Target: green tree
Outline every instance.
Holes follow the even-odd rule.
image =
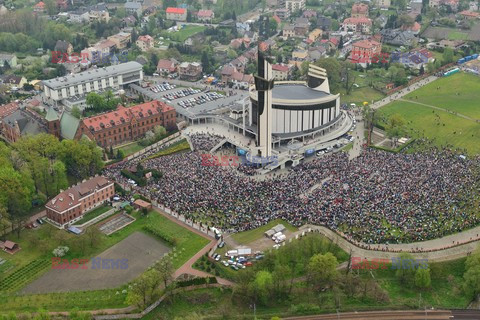
[[[480,294],[480,247],[477,248],[467,259],[465,263],[465,272],[463,276],[464,280],[463,287],[466,294],[472,299]]]
[[[308,281],[312,286],[318,290],[333,282],[337,274],[336,268],[338,263],[336,257],[332,253],[328,252],[325,254],[317,254],[312,256],[307,266],[307,277]]]
[[[270,298],[273,287],[273,279],[272,274],[268,271],[262,270],[257,273],[255,277],[254,281],[252,285],[253,287],[252,289],[254,293],[255,301],[257,301],[264,305],[267,305]]]
[[[227,53],[227,57],[232,60],[236,58],[238,55],[236,51],[232,49],[229,49]]]
[[[133,304],[137,306],[142,310],[146,308],[153,300],[155,297],[158,286],[161,281],[159,273],[156,269],[150,269],[141,275],[137,280],[133,282],[132,287],[129,291],[127,296],[127,300],[129,304]]]
[[[77,106],[73,106],[71,110],[71,115],[78,119],[80,119],[82,114],[80,110]]]
[[[442,63],[444,64],[448,64],[454,61],[454,53],[452,49],[450,48],[445,48],[443,53],[442,56]]]
[[[430,269],[424,269],[418,268],[415,274],[415,278],[414,283],[415,281],[415,286],[421,289],[425,289],[430,287],[431,284]]]
[[[396,272],[396,276],[400,283],[404,285],[410,286],[414,283],[415,273],[415,269],[407,267],[409,263],[403,263],[407,260],[413,260],[413,256],[408,253],[400,253],[397,259],[400,259],[400,265],[398,265]]]
[[[165,288],[166,288],[169,282],[172,281],[175,270],[172,263],[171,258],[170,256],[166,256],[160,260],[155,266],[154,268],[158,271],[158,276],[163,283]]]

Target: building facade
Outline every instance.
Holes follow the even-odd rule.
[[[45,205],[47,217],[47,220],[59,228],[64,228],[83,218],[84,214],[88,212],[111,199],[114,194],[114,183],[102,176],[98,176],[73,186],[60,193]]]
[[[91,92],[110,89],[117,90],[124,85],[132,83],[139,83],[143,78],[143,66],[137,62],[132,61],[125,63],[103,68],[93,69],[76,74],[66,75],[68,76],[43,81],[44,89],[44,95],[47,99],[57,103],[64,100],[81,95],[85,95]]]
[[[143,51],[148,51],[148,50],[153,48],[154,46],[154,40],[151,36],[147,35],[143,35],[145,36],[141,36],[137,39],[136,44],[142,52]]]
[[[196,62],[184,62],[179,65],[178,70],[179,75],[182,80],[195,81],[199,80],[202,76],[202,66],[200,63]]]
[[[174,108],[158,100],[154,100],[146,103],[127,108],[122,106],[118,106],[117,110],[91,117],[83,119],[80,124],[74,137],[78,139],[84,135],[88,136],[91,139],[96,141],[99,146],[105,148],[130,141],[136,140],[144,136],[147,131],[151,131],[157,126],[162,126],[171,131],[175,127],[176,121],[176,112]]]
[[[186,21],[187,17],[187,10],[183,8],[179,8],[169,7],[166,10],[166,16],[167,20],[182,21]]]
[[[306,1],[304,0],[286,0],[285,3],[285,7],[290,13],[295,12],[300,10],[304,10],[305,8]]]

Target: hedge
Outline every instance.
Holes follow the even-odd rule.
[[[186,287],[194,285],[213,284],[217,283],[217,281],[216,277],[212,277],[199,278],[189,279],[191,280],[181,281],[176,283],[177,287]],[[206,280],[209,279],[208,281]]]
[[[155,228],[151,226],[145,226],[144,225],[143,230],[153,235],[154,236],[159,238],[172,246],[175,246],[177,243],[178,242],[176,238],[171,236],[167,234],[161,230]]]
[[[125,169],[123,169],[122,171],[121,169],[121,174],[125,177],[129,179],[131,179],[136,182],[137,185],[143,187],[144,185],[145,187],[147,182],[146,178],[142,177],[138,177],[138,176]]]

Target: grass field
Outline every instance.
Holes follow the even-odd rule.
[[[298,230],[297,228],[280,219],[276,219],[261,227],[251,230],[238,233],[232,235],[232,237],[237,243],[242,244],[247,244],[252,242],[264,236],[264,232],[265,232],[278,224],[281,224],[285,226],[288,231],[294,232]]]
[[[170,34],[170,39],[176,41],[180,42],[184,42],[186,40],[190,37],[198,33],[203,32],[206,28],[205,26],[189,25],[187,25],[180,30],[176,32]]]
[[[190,146],[187,140],[185,139],[181,139],[183,140],[178,141],[166,148],[161,150],[160,151],[145,159],[144,161],[146,160],[153,159],[159,157],[168,155],[187,150],[190,150]]]
[[[358,105],[362,105],[365,101],[370,104],[374,101],[378,101],[385,97],[385,95],[377,90],[370,87],[363,87],[359,88],[353,88],[349,95],[346,95],[344,89],[340,90],[341,95],[340,98],[342,103],[348,103],[346,104],[354,103]]]
[[[68,246],[70,250],[64,258],[68,259],[77,258],[88,258],[96,256],[133,233],[139,231],[143,232],[143,227],[147,225],[152,226],[176,238],[177,244],[174,250],[174,258],[173,263],[175,268],[180,267],[197,252],[207,244],[208,240],[186,229],[156,212],[150,212],[146,217],[134,211],[135,222],[109,236],[102,235],[100,244],[95,248],[88,245],[82,253],[77,246],[79,237],[65,231],[57,229],[49,225],[44,225],[37,230],[23,230],[21,239],[10,238],[19,243],[23,250],[12,256],[0,251],[0,256],[16,266],[3,275],[2,283],[6,284],[10,283],[9,279],[21,277],[21,286],[16,286],[7,292],[0,293],[0,311],[4,312],[25,310],[30,311],[36,310],[40,307],[50,311],[61,311],[76,307],[83,310],[126,307],[125,294],[116,294],[122,291],[123,287],[117,289],[63,293],[61,297],[57,294],[21,295],[13,294],[12,290],[16,291],[50,269],[51,250],[61,244]],[[39,270],[37,266],[29,266],[32,262],[37,260],[43,261]],[[39,241],[47,241],[47,249],[42,251]]]
[[[84,215],[84,217],[80,220],[75,223],[76,225],[80,225],[87,222],[92,219],[106,212],[111,209],[113,208],[105,205],[103,206],[98,207]]]
[[[480,119],[480,77],[467,73],[461,72],[448,77],[441,78],[428,85],[416,90],[405,97],[405,99],[411,99],[412,101],[424,103],[457,112],[476,119]]]
[[[138,142],[134,142],[127,145],[123,146],[118,149],[121,149],[123,151],[125,156],[128,156],[137,152],[141,150],[145,147],[138,144]],[[113,150],[116,151],[116,149]]]
[[[473,118],[480,118],[480,79],[472,75],[460,73],[450,77],[442,78],[407,95],[405,99],[413,100],[411,102],[405,101],[395,101],[380,109],[380,114],[387,118],[393,114],[400,114],[406,121],[406,130],[409,135],[415,138],[424,136],[432,140],[435,145],[440,146],[451,145],[457,148],[464,149],[466,153],[473,155],[480,153],[480,124],[474,121],[463,118],[451,113],[435,109],[412,102],[419,102],[451,110]]]

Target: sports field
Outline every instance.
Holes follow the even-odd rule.
[[[416,90],[405,97],[406,99],[431,105],[457,112],[476,119],[480,119],[480,77],[467,73],[461,72],[448,77],[441,78],[428,85]]]
[[[437,146],[451,145],[457,148],[465,149],[465,152],[472,155],[480,153],[480,122],[475,121],[480,118],[480,78],[469,74],[460,73],[450,77],[442,78],[407,95],[404,99],[410,101],[395,101],[380,109],[381,114],[387,118],[393,114],[400,114],[406,121],[406,132],[413,137],[427,137]],[[446,109],[454,113],[432,108],[434,107]],[[467,118],[460,116],[459,114],[465,115]]]

